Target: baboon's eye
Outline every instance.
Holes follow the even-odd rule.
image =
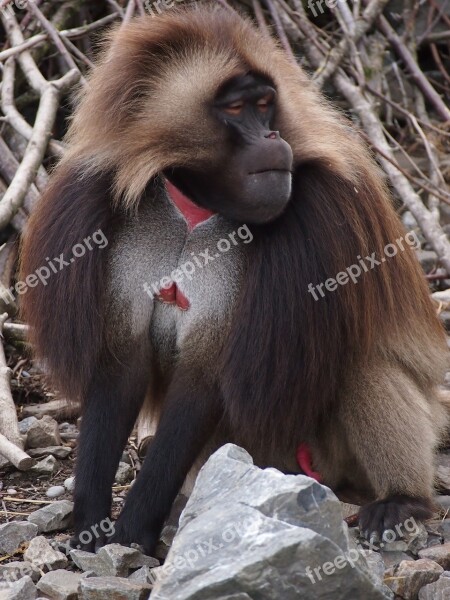
[[[224,107],[224,111],[228,114],[235,116],[239,115],[241,113],[244,106],[244,102],[240,100],[232,103]]]
[[[261,113],[266,113],[271,105],[273,101],[273,97],[270,95],[268,95],[264,97],[257,101],[257,105],[258,109]]]

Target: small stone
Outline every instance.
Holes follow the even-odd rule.
[[[419,551],[427,547],[428,536],[428,532],[422,523],[414,523],[414,531],[409,532],[405,530],[400,532],[400,539],[390,542],[384,543],[382,547],[384,552],[409,552],[415,555],[417,555]]]
[[[6,589],[0,591],[0,600],[35,600],[37,595],[37,590],[32,580],[29,576],[26,576],[14,583]]]
[[[83,578],[80,580],[79,591],[80,600],[147,600],[151,588],[147,585],[134,583],[126,579],[117,577],[94,577],[90,578]]]
[[[15,495],[17,494],[17,490],[13,488],[8,488],[6,491],[8,495]]]
[[[450,597],[450,577],[445,573],[435,582],[427,585],[423,587],[420,591],[418,596],[419,600],[445,600]]]
[[[33,539],[38,533],[38,527],[34,524],[23,521],[13,521],[0,526],[0,554],[14,554],[24,542],[27,542]]]
[[[14,561],[6,564],[0,564],[0,582],[12,583],[26,576],[30,576],[34,582],[38,581],[40,576],[39,572],[35,569],[31,563],[27,561]]]
[[[45,414],[41,419],[31,424],[28,430],[27,437],[27,448],[42,448],[50,446],[61,446],[61,438],[59,432],[58,423],[51,417]]]
[[[78,429],[76,425],[66,422],[59,424],[59,431],[62,433],[77,433]]]
[[[427,547],[428,539],[428,532],[424,524],[420,522],[421,523],[416,524],[416,531],[410,535],[409,535],[404,539],[407,541],[408,547],[407,551],[408,551],[417,556],[419,551]]]
[[[153,585],[156,580],[156,574],[153,573],[153,569],[147,566],[143,566],[128,577],[128,579],[134,583],[146,584]],[[158,566],[160,561],[155,561],[158,562]]]
[[[66,490],[64,486],[52,486],[47,490],[46,495],[47,497],[52,498],[56,498],[64,494],[65,494]]]
[[[427,584],[437,581],[444,569],[434,561],[426,559],[420,559],[416,561],[412,560],[407,561],[403,561],[396,567],[391,568],[386,571],[384,582],[395,594],[406,600],[417,600],[420,589]]]
[[[51,455],[55,457],[60,459],[64,459],[68,457],[72,452],[72,448],[65,446],[49,446],[51,447],[31,449],[27,451],[30,456],[34,458],[39,458],[45,456]]]
[[[107,576],[124,577],[128,576],[130,571],[143,566],[154,567],[159,565],[159,562],[154,558],[146,556],[136,549],[122,546],[118,544],[110,544],[100,548],[97,554],[86,552],[79,550],[73,550],[70,555],[75,564],[83,571],[92,571],[99,576]]]
[[[57,467],[57,463],[56,459],[52,456],[48,456],[34,465],[30,470],[32,472],[39,475],[50,476],[55,472]]]
[[[86,572],[93,572],[96,576],[109,575],[109,572],[103,560],[96,554],[84,551],[77,549],[75,549],[70,552],[70,556],[74,563],[81,571]]]
[[[75,478],[74,476],[69,478],[64,481],[64,487],[65,487],[67,491],[72,492],[74,491],[75,485]]]
[[[52,548],[52,547],[44,536],[38,536],[31,541],[24,553],[24,558],[35,566],[46,572],[50,570],[58,569],[66,567],[68,563],[67,557],[61,552]]]
[[[66,528],[70,526],[73,508],[73,503],[67,500],[61,500],[45,506],[39,510],[35,511],[28,516],[28,521],[37,525],[39,533],[43,533],[67,529]]]
[[[130,570],[144,566],[153,567],[159,566],[159,562],[157,559],[145,555],[137,549],[125,547],[118,544],[110,544],[105,546],[104,546],[98,551],[98,555],[110,569],[110,574],[114,574],[119,577],[128,575]]]
[[[121,462],[123,462],[127,464],[132,465],[132,462],[129,453],[126,451],[124,451],[121,458]]]
[[[19,432],[22,434],[27,434],[31,426],[39,420],[35,417],[33,415],[22,420],[18,423],[19,428]]]
[[[440,565],[446,570],[450,569],[450,542],[437,546],[434,546],[430,548],[424,549],[419,552],[419,558],[426,558],[434,561]]]
[[[380,553],[383,559],[386,569],[393,567],[397,565],[403,561],[407,561],[412,560],[410,556],[404,552],[398,551],[387,551],[381,550]]]
[[[57,570],[46,573],[39,582],[37,586],[38,590],[44,595],[52,600],[77,600],[78,596],[78,588],[82,575],[78,573],[75,573],[63,570]]]
[[[128,464],[124,462],[120,462],[116,473],[115,480],[118,485],[124,485],[129,482],[130,482],[133,477],[133,471],[132,467]]]
[[[375,574],[376,578],[382,582],[386,568],[383,558],[379,552],[371,551],[365,551],[364,554],[369,568],[371,572]]]

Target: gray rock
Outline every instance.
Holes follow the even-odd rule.
[[[128,577],[129,581],[136,583],[153,585],[156,580],[156,576],[153,572],[153,569],[147,566],[143,566]]]
[[[136,549],[122,546],[118,544],[112,544],[101,547],[97,554],[98,556],[110,570],[110,575],[121,577],[126,577],[131,569],[139,568],[145,566],[154,567],[159,565],[159,561],[151,557],[146,556]]]
[[[124,485],[132,480],[134,474],[133,469],[130,465],[124,462],[120,462],[115,476],[115,480],[118,485]]]
[[[103,560],[96,554],[76,549],[75,549],[70,552],[71,558],[75,564],[81,571],[86,572],[91,572],[98,576],[103,576],[110,575],[109,571]]]
[[[38,534],[38,527],[34,524],[22,521],[13,521],[0,526],[0,554],[12,554],[25,542],[32,540]]]
[[[450,569],[450,542],[437,546],[434,546],[430,548],[424,549],[419,552],[419,558],[426,558],[434,561],[443,567],[444,571]]]
[[[149,596],[151,590],[150,586],[131,582],[125,578],[107,577],[94,577],[90,578],[81,578],[79,586],[79,594],[80,600],[146,600]]]
[[[52,447],[30,449],[26,452],[32,457],[35,458],[39,458],[45,456],[51,455],[57,458],[64,459],[68,457],[72,453],[72,448],[65,446],[50,446]]]
[[[385,582],[392,590],[397,595],[406,600],[416,600],[421,588],[430,583],[437,581],[443,572],[443,568],[435,562],[427,559],[420,559],[418,560],[402,561],[398,566],[387,570],[385,574]]]
[[[384,543],[382,548],[384,552],[410,552],[415,555],[416,555],[423,549],[427,547],[428,533],[423,523],[416,523],[414,532],[408,533],[405,530],[401,532],[402,536],[401,538],[395,541]]]
[[[40,574],[29,561],[13,561],[5,564],[0,564],[0,582],[12,583],[28,575],[34,582],[38,581]]]
[[[365,556],[368,566],[370,570],[375,576],[377,580],[382,581],[384,577],[384,575],[386,568],[383,558],[379,552],[371,551],[366,551]]]
[[[132,465],[132,462],[129,453],[126,451],[125,450],[122,454],[121,461],[122,462],[126,463],[130,465]]]
[[[56,498],[66,493],[66,490],[64,486],[52,486],[47,490],[46,495],[47,497],[52,498]]]
[[[67,500],[61,500],[45,506],[39,510],[35,511],[28,516],[28,521],[37,525],[39,533],[43,533],[62,530],[66,529],[70,525],[72,516],[73,507],[73,503]]]
[[[45,574],[39,582],[37,586],[38,590],[44,595],[52,600],[77,600],[78,596],[78,588],[82,575],[78,573],[75,573],[63,570],[56,570]]]
[[[398,551],[399,552],[391,551],[386,551],[380,550],[380,554],[383,559],[386,569],[393,567],[397,565],[401,562],[405,560],[411,560],[410,556],[404,552]]]
[[[38,536],[31,541],[24,553],[24,558],[34,566],[45,572],[56,569],[60,569],[66,567],[68,563],[67,557],[61,552],[53,548],[44,536]]]
[[[35,600],[37,596],[37,592],[36,587],[30,577],[26,576],[14,583],[6,589],[0,591],[0,600]]]
[[[447,600],[450,596],[450,578],[444,573],[436,582],[426,585],[419,591],[418,600]]]
[[[38,421],[36,417],[32,416],[30,416],[18,422],[19,430],[20,434],[27,434],[31,425],[37,422]]]
[[[127,577],[130,571],[143,566],[154,567],[159,565],[159,562],[154,558],[146,556],[136,549],[122,546],[118,544],[111,544],[103,547],[95,554],[78,550],[73,550],[70,555],[75,564],[83,571],[92,571],[98,576],[104,576]]]
[[[57,422],[51,417],[45,414],[41,419],[31,424],[28,430],[27,437],[27,448],[42,448],[52,446],[61,446],[61,439]]]
[[[56,459],[52,456],[48,456],[36,463],[29,471],[39,475],[43,475],[49,477],[56,471],[57,467],[57,463]]]
[[[64,486],[68,492],[73,492],[75,488],[75,477],[70,477],[64,481]]]
[[[251,457],[245,450],[232,444],[227,444],[213,454],[200,472],[190,498],[180,518],[180,530],[199,515],[217,506],[219,496],[224,506],[237,502],[252,508],[271,518],[275,515],[276,519],[295,526],[309,528],[327,538],[331,531],[336,537],[335,541],[341,548],[346,549],[348,545],[348,528],[343,525],[340,503],[336,504],[336,497],[328,488],[305,476],[297,475],[285,475],[276,469],[270,468],[262,470],[255,466]]]
[[[449,542],[450,542],[450,519],[443,519],[440,523],[438,531],[442,535],[444,543]]]
[[[261,470],[253,465],[251,457],[241,448],[228,444],[215,453],[201,469],[191,496],[181,516],[179,529],[164,565],[151,571],[157,577],[152,594],[152,600],[191,600],[203,598],[216,600],[254,598],[261,600],[312,600],[330,598],[377,600],[392,598],[391,592],[369,571],[363,552],[357,550],[349,541],[347,525],[343,522],[340,503],[330,490],[305,476],[284,475],[275,469]]]

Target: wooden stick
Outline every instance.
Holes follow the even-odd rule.
[[[9,497],[10,496],[2,498],[4,501],[20,503],[37,504],[54,504],[55,502],[56,501],[35,500],[27,499],[23,498]]]
[[[28,470],[33,465],[35,461],[23,451],[23,441],[19,431],[17,414],[10,387],[10,379],[11,371],[7,366],[5,353],[2,342],[0,345],[0,455],[4,457],[20,470]],[[3,329],[3,326],[8,316],[6,312],[0,318],[0,333]]]
[[[14,444],[0,432],[0,455],[4,457],[18,469],[22,471],[27,471],[35,464],[35,460],[25,453],[21,448]],[[4,417],[2,414],[2,427],[3,425]],[[1,404],[1,395],[0,397],[0,406]]]

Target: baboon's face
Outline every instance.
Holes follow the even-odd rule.
[[[212,115],[219,128],[223,128],[226,135],[226,149],[217,149],[217,156],[212,155],[210,163],[203,168],[176,167],[165,172],[168,179],[197,204],[235,220],[253,223],[263,223],[271,221],[281,214],[289,201],[291,190],[292,151],[288,143],[280,137],[279,132],[270,129],[276,114],[276,91],[271,81],[259,75],[248,74],[231,79],[220,89],[211,107]]]

